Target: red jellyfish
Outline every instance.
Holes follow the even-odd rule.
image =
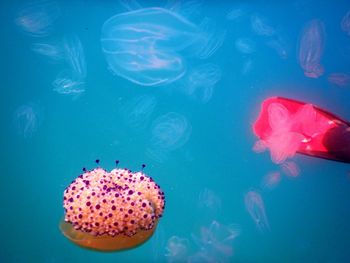
[[[278,164],[283,163],[287,158],[292,157],[296,153],[337,161],[350,163],[350,122],[342,119],[331,113],[310,104],[286,98],[278,97],[272,97],[265,100],[262,104],[261,111],[256,121],[253,126],[253,130],[256,136],[260,139],[254,147],[254,151],[262,151],[266,149],[270,150],[272,161]]]
[[[109,172],[101,168],[96,168],[90,171],[84,169],[84,173],[77,178],[65,189],[63,205],[65,210],[65,217],[60,224],[60,228],[63,234],[72,242],[82,247],[102,251],[114,251],[132,248],[143,243],[151,237],[155,230],[159,219],[163,213],[165,201],[164,194],[156,183],[142,172],[138,172],[134,173],[126,169],[115,169]]]

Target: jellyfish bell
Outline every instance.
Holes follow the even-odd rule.
[[[253,130],[255,134],[260,140],[257,146],[262,145],[270,150],[272,159],[276,163],[282,163],[288,158],[294,156],[295,152],[315,157],[350,163],[350,122],[344,120],[329,112],[310,104],[286,98],[278,97],[272,97],[267,99],[262,103],[261,112],[253,126]]]
[[[60,223],[60,229],[64,236],[77,245],[86,248],[101,251],[115,251],[133,248],[139,246],[145,242],[153,235],[159,220],[163,213],[165,201],[164,194],[152,178],[148,177],[142,172],[138,172],[134,173],[126,169],[114,169],[110,173],[101,168],[96,168],[90,171],[86,171],[73,181],[65,190],[63,204],[65,211],[65,216]]]
[[[145,242],[152,236],[155,230],[156,224],[152,229],[148,230],[141,230],[131,237],[130,236],[122,235],[110,236],[106,234],[99,236],[95,236],[91,234],[83,232],[79,230],[75,230],[71,224],[66,222],[62,219],[60,223],[59,227],[64,236],[74,243],[81,247],[101,251],[115,251],[128,249],[136,247],[143,244]]]

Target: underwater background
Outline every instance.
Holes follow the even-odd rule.
[[[0,89],[1,143],[1,183],[0,190],[2,236],[0,250],[0,262],[316,262],[350,262],[348,247],[350,240],[350,189],[349,164],[296,155],[285,165],[274,165],[268,152],[258,154],[252,150],[256,139],[252,129],[263,100],[272,96],[281,96],[315,104],[350,121],[350,3],[346,1],[291,1],[284,3],[277,1],[82,1],[47,1],[4,1],[0,3],[1,35]],[[94,169],[96,159],[100,159],[100,166],[108,170],[115,168],[115,160],[120,160],[119,166],[137,171],[146,163],[145,173],[153,177],[165,193],[166,199],[165,211],[152,238],[138,248],[112,253],[103,253],[80,248],[64,237],[58,226],[64,215],[62,199],[64,189],[80,174],[83,167]],[[148,16],[148,10],[156,10],[156,15]],[[309,63],[318,66],[310,71]]]

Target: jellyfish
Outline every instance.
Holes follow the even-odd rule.
[[[341,22],[341,29],[349,35],[350,35],[350,10],[348,10],[346,14],[344,16]]]
[[[302,32],[300,41],[299,46],[299,51],[298,56],[300,65],[304,71],[304,75],[311,78],[317,78],[324,74],[324,69],[320,62],[321,58],[323,54],[325,41],[325,27],[322,21],[315,19],[307,23]]]
[[[148,240],[153,234],[160,218],[162,217],[165,205],[165,198],[164,194],[160,188],[153,180],[142,172],[132,172],[127,169],[114,169],[109,172],[99,167],[89,171],[84,170],[84,173],[80,175],[65,189],[63,204],[65,212],[64,218],[60,223],[60,229],[65,237],[74,243],[82,247],[99,251],[115,251],[133,248],[140,245]]]
[[[17,132],[20,136],[26,139],[32,137],[34,133],[35,133],[42,122],[43,118],[43,110],[40,104],[33,102],[29,102],[29,103],[22,105],[15,110],[13,118],[14,125]]]
[[[151,132],[150,144],[146,151],[148,156],[154,160],[158,162],[162,162],[167,159],[167,156],[170,152],[180,148],[187,143],[190,137],[192,131],[192,127],[190,123],[185,116],[175,112],[169,112],[169,113],[162,115],[153,121]]]
[[[256,225],[256,226],[260,232],[265,232],[270,230],[270,228],[267,216],[265,211],[265,207],[264,202],[259,192],[252,190],[251,190],[245,194],[244,200],[246,208],[251,217]]]
[[[344,120],[329,112],[310,104],[290,99],[279,97],[272,97],[264,101],[262,105],[262,109],[258,118],[253,127],[254,132],[260,139],[255,145],[254,150],[260,152],[267,149],[270,150],[272,161],[277,164],[281,164],[297,153],[320,158],[350,163],[350,122]],[[296,176],[298,173],[297,168],[289,167]]]
[[[332,73],[328,75],[328,81],[333,84],[340,87],[346,87],[350,85],[350,74],[346,73],[344,73],[338,72],[340,73]]]
[[[174,82],[182,78],[185,74],[187,70],[189,61],[186,57],[201,59],[206,59],[213,55],[222,44],[225,37],[225,31],[220,30],[217,32],[215,23],[208,19],[204,19],[199,26],[194,24],[181,15],[166,9],[157,7],[139,9],[115,15],[108,19],[102,26],[101,44],[103,52],[106,58],[108,66],[112,73],[139,85],[146,86],[153,86],[166,85]]]
[[[37,1],[26,5],[19,11],[15,20],[16,25],[21,29],[27,34],[33,37],[45,37],[49,35],[53,30],[53,26],[54,22],[58,19],[61,13],[60,7],[57,2],[48,0],[49,1],[43,0],[45,1]]]

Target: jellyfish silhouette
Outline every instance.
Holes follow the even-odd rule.
[[[257,152],[270,149],[272,161],[276,163],[282,163],[288,158],[293,156],[297,153],[337,161],[350,163],[350,122],[342,119],[333,114],[313,105],[290,99],[279,97],[272,97],[263,102],[260,114],[253,127],[254,132],[260,139],[254,147]]]
[[[324,69],[320,61],[323,54],[325,42],[325,27],[322,21],[315,19],[307,23],[304,28],[300,38],[298,55],[299,63],[301,67],[304,71],[304,76],[311,78],[317,78],[324,74]]]
[[[64,199],[63,203],[65,211],[65,217],[60,224],[60,228],[63,234],[72,242],[82,247],[102,251],[114,251],[132,248],[142,244],[152,236],[156,228],[159,219],[163,213],[165,200],[164,195],[160,188],[151,178],[146,176],[143,172],[138,172],[134,173],[126,169],[115,169],[109,172],[101,168],[96,168],[90,171],[86,171],[73,181],[64,191]]]
[[[181,78],[186,72],[187,66],[185,57],[195,57],[199,59],[205,59],[209,57],[221,46],[225,36],[225,31],[216,32],[216,26],[208,19],[204,19],[200,26],[195,25],[184,17],[172,11],[163,8],[155,7],[139,9],[115,15],[110,18],[104,23],[102,28],[101,43],[109,68],[111,72],[134,83],[145,86],[152,86],[165,85],[173,82]]]

